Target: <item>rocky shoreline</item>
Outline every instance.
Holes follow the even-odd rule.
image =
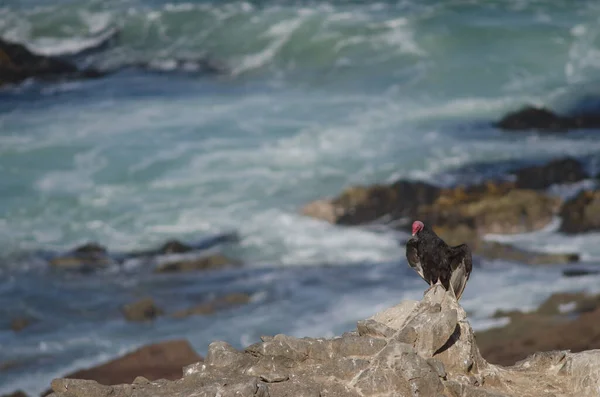
[[[117,385],[112,380],[80,380],[75,374],[52,382],[52,397],[140,396],[236,395],[241,396],[389,396],[398,395],[464,397],[486,396],[490,397],[595,396],[600,378],[600,350],[590,350],[578,353],[563,351],[536,353],[511,366],[496,365],[480,351],[484,335],[474,333],[461,306],[439,286],[427,291],[421,301],[406,301],[357,323],[357,329],[332,339],[295,338],[283,335],[261,337],[263,341],[239,351],[224,342],[211,342],[206,360],[186,365],[175,381],[171,375],[153,375],[141,368],[133,380]],[[561,303],[573,297],[562,297],[542,305],[544,312],[553,313]],[[599,299],[587,297],[574,307],[589,308],[589,304]],[[184,348],[189,359],[195,359],[193,354]],[[175,350],[165,345],[164,354]],[[131,360],[133,353],[120,361]],[[184,347],[186,342],[172,342]],[[128,372],[128,379],[134,376],[134,372]],[[498,341],[497,346],[504,345],[505,341]]]
[[[502,178],[492,179],[479,184],[442,187],[421,181],[401,180],[392,183],[349,187],[336,197],[313,201],[302,208],[302,214],[338,225],[349,226],[367,225],[373,223],[384,223],[394,228],[405,230],[412,220],[419,219],[432,225],[435,231],[450,244],[468,243],[476,254],[492,259],[504,259],[531,264],[577,263],[580,255],[575,252],[556,254],[533,252],[485,240],[485,234],[515,234],[536,231],[547,227],[558,215],[562,219],[559,231],[572,234],[600,230],[600,220],[597,209],[600,195],[598,190],[584,190],[566,201],[548,192],[548,188],[556,184],[569,185],[596,177],[588,174],[581,162],[573,158],[566,157],[543,164],[514,169]]]

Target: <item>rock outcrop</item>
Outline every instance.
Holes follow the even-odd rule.
[[[549,133],[558,133],[576,129],[585,129],[600,128],[600,115],[595,113],[584,113],[573,116],[567,116],[559,115],[550,110],[542,107],[527,106],[519,110],[507,114],[500,120],[493,124],[498,128],[509,131],[535,131]]]
[[[282,335],[261,337],[262,341],[239,351],[224,342],[211,342],[205,361],[184,367],[183,378],[175,381],[162,380],[154,381],[139,376],[130,384],[107,386],[90,380],[56,379],[52,382],[53,397],[107,397],[176,396],[183,397],[202,396],[275,397],[292,396],[331,397],[404,396],[488,397],[597,396],[600,377],[600,351],[590,351],[576,354],[565,351],[537,353],[511,367],[492,365],[482,358],[464,310],[440,285],[429,289],[421,301],[405,301],[357,324],[357,330],[332,339],[318,338],[298,338]]]

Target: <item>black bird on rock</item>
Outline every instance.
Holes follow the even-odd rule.
[[[458,301],[462,295],[472,270],[472,255],[469,247],[465,244],[452,247],[446,244],[430,227],[425,225],[420,220],[412,223],[412,238],[408,240],[406,247],[406,256],[409,264],[431,287],[440,282],[446,290],[452,290]]]

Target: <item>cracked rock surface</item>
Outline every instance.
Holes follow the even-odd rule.
[[[298,338],[282,335],[263,337],[261,341],[239,351],[223,341],[210,343],[206,360],[183,368],[181,379],[173,381],[162,380],[151,382],[139,376],[131,385],[104,386],[93,381],[66,379],[57,379],[52,382],[53,397],[282,397],[558,397],[574,396],[583,397],[600,396],[600,349],[575,354],[565,351],[537,353],[511,367],[503,367],[490,364],[483,359],[476,344],[475,336],[462,307],[440,285],[428,290],[421,302],[405,301],[370,318],[358,322],[356,330],[332,339]]]

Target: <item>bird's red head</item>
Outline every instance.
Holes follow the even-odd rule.
[[[415,221],[412,225],[412,234],[413,236],[424,228],[424,226],[423,222],[419,221]]]

